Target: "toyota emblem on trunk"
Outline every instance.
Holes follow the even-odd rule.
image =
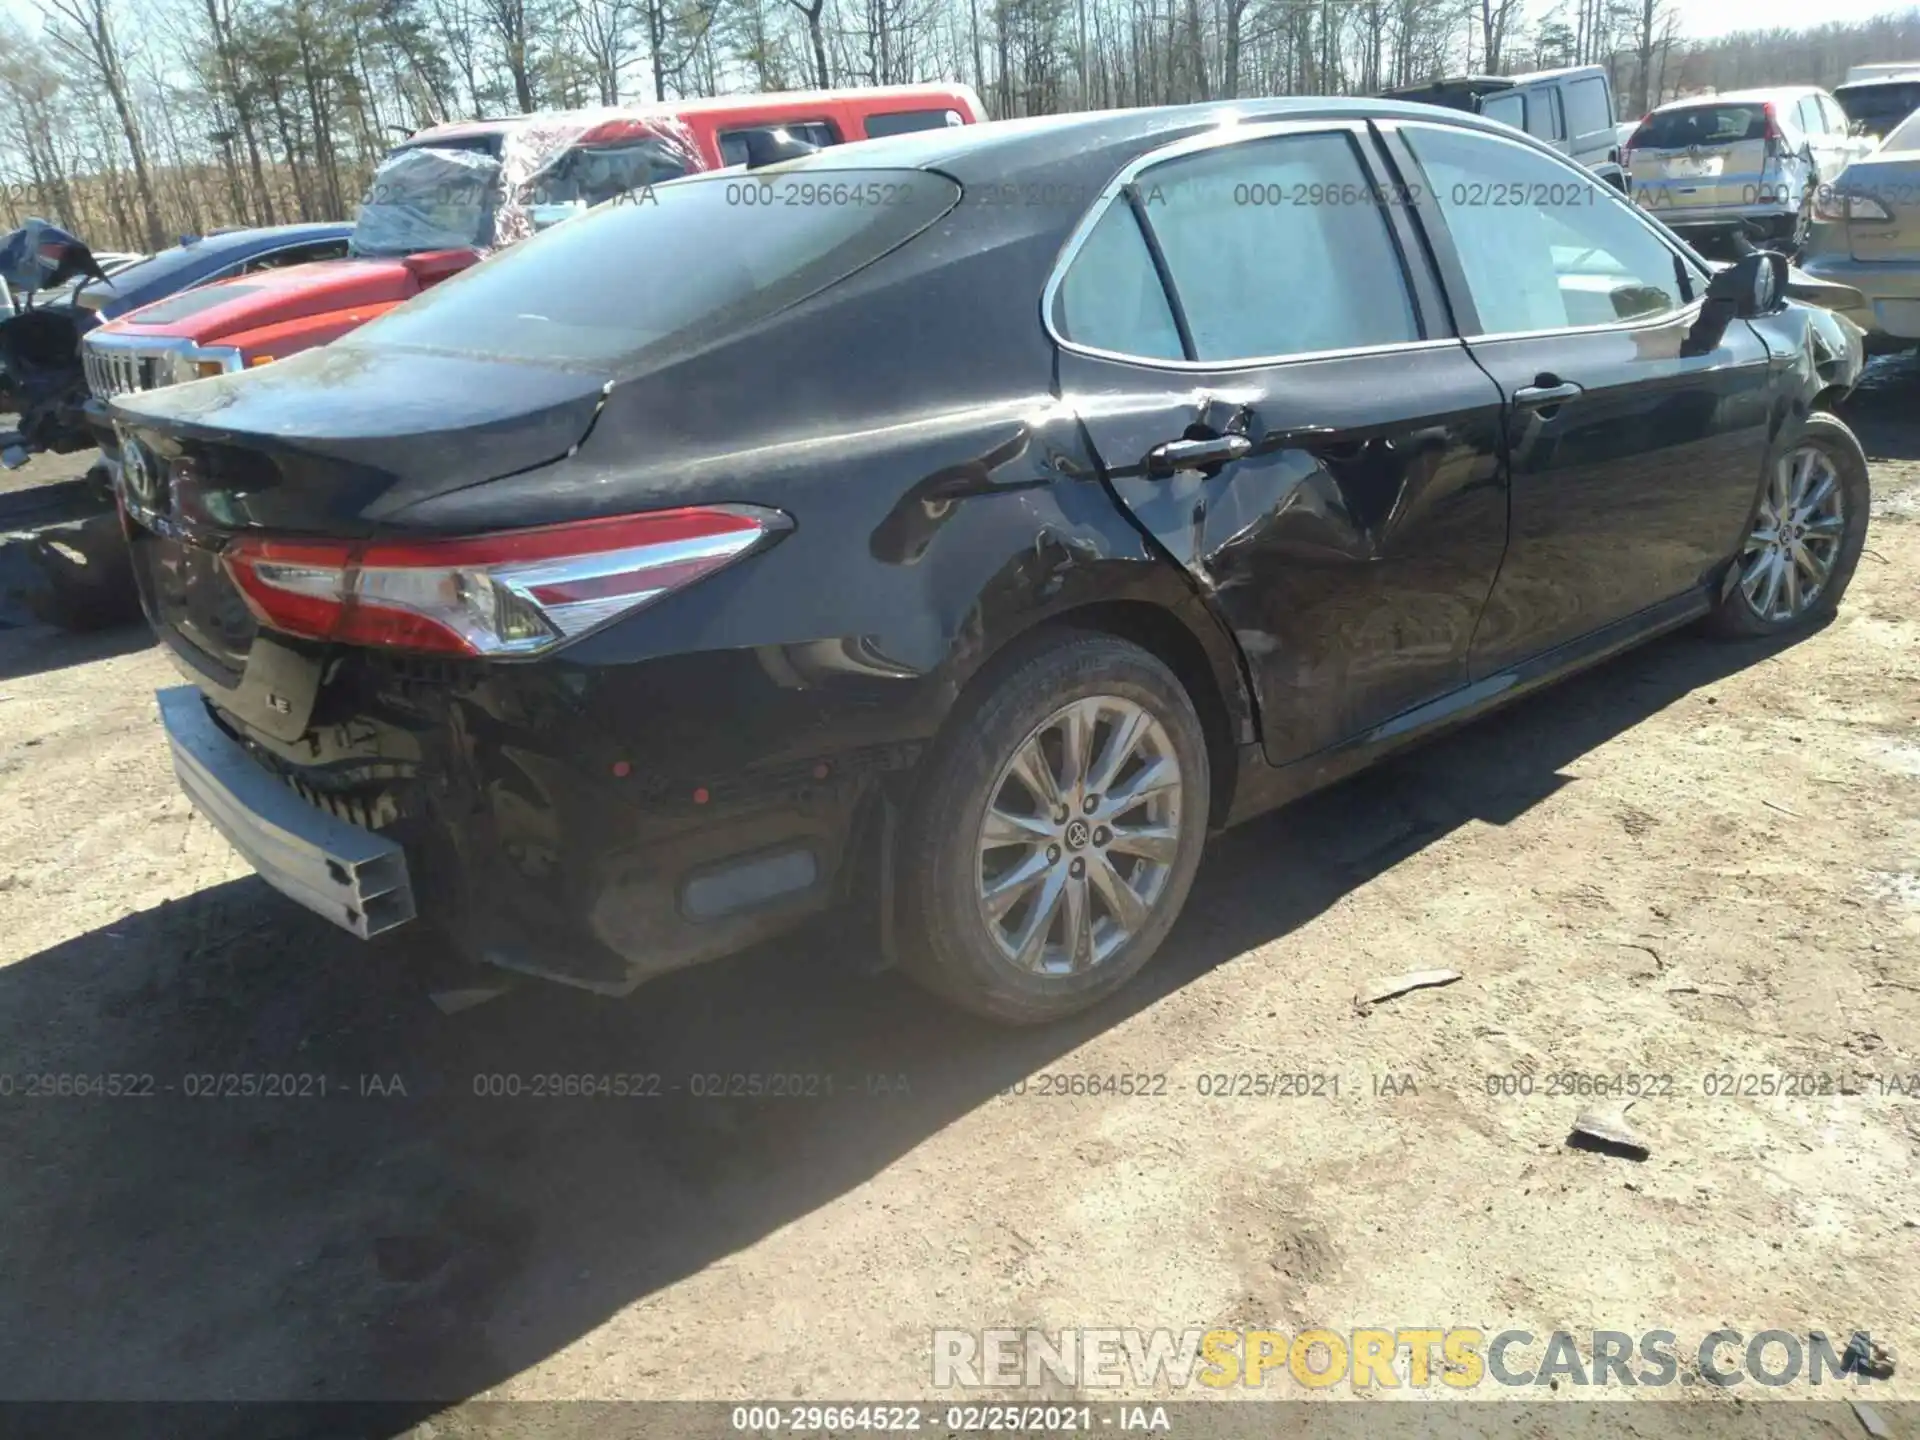
[[[124,488],[128,495],[142,507],[150,510],[160,508],[164,493],[158,458],[151,455],[141,442],[122,431],[121,442],[121,475]]]

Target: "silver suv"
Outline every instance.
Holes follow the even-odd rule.
[[[1820,186],[1832,183],[1854,158],[1874,148],[1871,140],[1850,135],[1848,118],[1832,95],[1814,87],[1788,87],[1687,98],[1652,111],[1630,137],[1625,157],[1635,201],[1682,233],[1741,232],[1753,240],[1780,242],[1796,249],[1805,242]]]

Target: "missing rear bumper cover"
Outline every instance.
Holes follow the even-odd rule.
[[[177,687],[159,691],[157,698],[179,782],[197,810],[222,833],[269,884],[323,917],[365,939],[415,918],[415,900],[404,851],[396,842],[329,814],[306,802],[253,760],[243,747],[214,723],[197,688]]]

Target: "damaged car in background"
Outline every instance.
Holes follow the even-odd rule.
[[[976,94],[961,84],[920,85],[724,96],[448,123],[419,131],[387,153],[371,178],[345,250],[330,265],[311,264],[237,281],[141,311],[90,335],[87,344],[89,378],[101,399],[279,361],[338,337],[527,236],[598,205],[681,176],[875,136],[970,124],[986,117]],[[98,437],[109,459],[114,445],[110,431]]]
[[[0,411],[17,411],[16,427],[0,436],[0,464],[16,470],[37,453],[74,454],[95,448],[101,430],[82,338],[103,322],[223,279],[345,255],[350,225],[318,223],[216,232],[147,257],[94,253],[73,234],[36,219],[0,242],[0,290],[17,289],[19,297],[0,324]],[[32,528],[26,550],[34,575],[27,602],[41,619],[75,630],[137,620],[138,608],[114,506],[112,467],[103,459],[91,465],[82,479],[19,493],[11,507],[14,528]]]
[[[188,682],[158,697],[177,775],[191,799],[273,886],[362,937],[428,921],[475,958],[607,993],[768,938],[840,902],[873,917],[878,948],[943,997],[1007,1023],[1052,1021],[1113,994],[1159,950],[1184,903],[1207,836],[1657,634],[1697,620],[1728,636],[1794,637],[1835,613],[1865,541],[1870,493],[1861,447],[1830,407],[1860,375],[1858,331],[1783,295],[1785,261],[1757,252],[1717,273],[1592,174],[1505,125],[1424,105],[1311,99],[1131,111],[939,131],[661,187],[656,205],[603,207],[477,266],[327,347],[261,370],[117,398],[126,521],[145,608]],[[1247,204],[1303,187],[1406,203]],[[1496,186],[1528,203],[1474,204]]]
[[[1870,352],[1902,351],[1920,346],[1920,112],[1899,123],[1876,152],[1852,163],[1835,184],[1824,187],[1817,198],[1811,235],[1799,267],[1837,293],[1821,300],[1863,330]]]
[[[1690,240],[1705,242],[1724,237],[1775,245],[1790,253],[1800,250],[1808,237],[1819,192],[1876,143],[1871,138],[1851,133],[1848,117],[1831,94],[1813,87],[1799,86],[1725,93],[1670,102],[1648,113],[1629,140],[1625,158],[1635,201]]]
[[[350,224],[318,223],[229,230],[191,239],[151,257],[95,254],[73,235],[37,219],[0,242],[0,255],[16,247],[20,255],[39,258],[12,282],[23,293],[12,318],[0,322],[0,390],[11,391],[13,402],[0,395],[0,410],[19,404],[19,434],[0,440],[4,463],[14,469],[35,452],[72,453],[93,448],[98,439],[86,415],[90,378],[81,348],[83,339],[92,329],[178,293],[266,270],[345,256]]]

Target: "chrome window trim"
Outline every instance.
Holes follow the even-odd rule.
[[[1190,373],[1221,373],[1332,359],[1428,350],[1461,344],[1460,336],[1431,337],[1375,345],[1216,360],[1158,357],[1115,351],[1074,342],[1061,335],[1054,323],[1054,309],[1066,275],[1095,228],[1116,201],[1124,203],[1124,191],[1145,169],[1228,145],[1290,135],[1343,134],[1353,137],[1366,155],[1370,121],[1327,118],[1240,123],[1231,111],[1216,128],[1180,139],[1135,157],[1106,184],[1064,243],[1041,295],[1041,318],[1046,335],[1060,348],[1077,354],[1134,365]],[[1419,316],[1409,287],[1408,304]]]
[[[1116,361],[1135,366],[1198,374],[1227,373],[1250,369],[1269,369],[1291,364],[1433,350],[1461,346],[1461,337],[1447,336],[1371,346],[1353,347],[1221,361],[1194,361],[1146,356],[1056,341],[1075,353],[1092,358]]]
[[[1678,309],[1652,316],[1599,324],[1518,331],[1493,332],[1461,338],[1467,343],[1474,344],[1553,337],[1636,331],[1674,323],[1695,314],[1704,304],[1704,296]]]
[[[1699,310],[1705,302],[1704,287],[1711,277],[1694,257],[1675,243],[1675,239],[1650,221],[1640,207],[1581,165],[1548,146],[1533,144],[1490,131],[1420,119],[1409,120],[1396,117],[1379,122],[1383,131],[1393,132],[1407,129],[1436,130],[1475,135],[1498,145],[1524,150],[1559,164],[1599,190],[1603,202],[1623,205],[1646,232],[1686,267],[1700,293],[1681,307],[1656,315],[1590,325],[1554,327],[1523,331],[1496,332],[1458,337],[1469,344],[1475,343],[1555,336],[1637,331],[1672,322]],[[1431,181],[1415,146],[1407,144],[1430,187]]]

